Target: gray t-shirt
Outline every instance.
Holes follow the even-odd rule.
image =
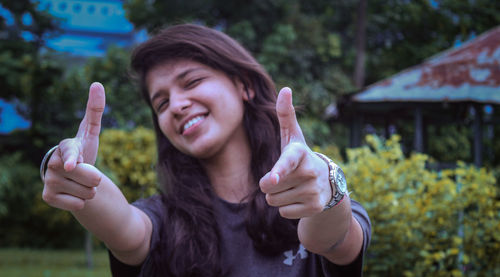
[[[222,254],[223,268],[228,269],[228,277],[234,276],[241,277],[265,276],[282,277],[306,276],[310,277],[329,276],[362,276],[363,257],[369,244],[371,233],[371,227],[368,215],[359,203],[351,200],[352,213],[360,224],[363,231],[364,240],[363,245],[363,250],[355,261],[349,265],[343,266],[336,265],[319,255],[307,251],[302,245],[298,245],[278,255],[271,257],[260,254],[253,246],[251,238],[247,235],[245,223],[246,204],[233,204],[218,198],[215,204],[217,221],[219,225],[223,245]],[[151,241],[151,247],[160,241],[159,228],[162,219],[161,215],[165,209],[159,195],[146,199],[142,199],[132,204],[147,213],[151,219],[153,226]],[[120,262],[110,255],[111,269],[114,276],[149,276],[147,272],[152,257],[148,256],[141,267],[131,267]]]

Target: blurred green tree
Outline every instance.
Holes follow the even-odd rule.
[[[172,0],[156,1],[125,0],[126,16],[139,28],[144,28],[153,33],[164,26],[185,22],[198,22],[221,29],[237,39],[257,57],[280,87],[286,85],[294,88],[294,100],[301,108],[300,121],[304,117],[316,119],[301,122],[310,132],[308,138],[316,144],[326,144],[333,141],[339,142],[342,147],[347,146],[346,139],[330,132],[325,134],[324,122],[320,119],[326,106],[339,96],[356,90],[353,81],[356,56],[356,29],[358,2],[346,0],[333,1],[321,0],[316,1],[296,0],[252,1],[193,0],[186,3]],[[497,25],[500,20],[500,2],[484,0],[470,1],[437,0],[401,1],[389,1],[376,0],[367,2],[366,13],[366,71],[364,84],[369,84],[421,62],[426,58],[452,46],[457,40],[465,41],[472,35],[481,33]]]
[[[115,46],[109,48],[105,56],[98,58],[90,58],[83,67],[83,74],[85,87],[82,89],[87,89],[90,83],[94,81],[99,81],[104,85],[106,92],[106,110],[102,126],[129,130],[138,126],[152,127],[151,116],[151,112],[143,100],[140,91],[135,85],[132,77],[129,71],[130,55],[130,50],[121,48]]]
[[[40,158],[46,150],[46,145],[54,144],[57,138],[61,138],[61,131],[73,125],[76,119],[75,112],[75,101],[70,94],[60,89],[60,81],[64,74],[64,69],[54,58],[50,51],[41,51],[48,36],[57,32],[58,28],[58,21],[45,11],[39,9],[36,2],[27,0],[20,1],[3,1],[2,6],[11,17],[0,17],[0,31],[2,35],[0,41],[0,82],[1,90],[0,97],[7,100],[16,99],[19,104],[17,108],[21,115],[32,123],[28,131],[16,132],[6,137],[2,137],[1,153],[23,151],[25,159],[37,164]]]
[[[0,246],[74,246],[83,240],[82,230],[68,212],[55,211],[42,202],[41,197],[42,186],[39,178],[38,167],[47,146],[56,144],[61,138],[69,135],[78,121],[77,109],[85,98],[72,93],[73,83],[79,80],[70,76],[53,52],[44,47],[47,38],[58,33],[59,21],[46,11],[40,9],[37,1],[23,0],[2,1],[3,14],[0,18],[0,84],[1,88],[0,97],[7,100],[13,100],[18,104],[16,108],[23,117],[31,122],[29,129],[14,132],[0,137],[0,167],[4,173],[0,181],[0,220],[2,224],[0,231]],[[37,230],[37,236],[33,236],[32,230]]]

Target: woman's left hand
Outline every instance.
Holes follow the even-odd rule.
[[[292,102],[292,93],[290,88],[285,87],[280,91],[277,101],[276,108],[280,126],[282,154],[271,170],[260,180],[259,184],[261,189],[266,195],[266,200],[269,205],[279,207],[280,216],[291,219],[295,219],[312,216],[322,212],[325,206],[330,200],[332,196],[332,189],[329,182],[328,176],[329,172],[328,165],[320,158],[308,147],[296,118],[295,111]]]

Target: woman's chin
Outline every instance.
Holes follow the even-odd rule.
[[[192,145],[190,148],[183,151],[186,154],[197,159],[204,160],[210,159],[214,156],[216,152],[216,148],[206,144],[202,145]]]

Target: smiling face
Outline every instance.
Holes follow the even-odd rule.
[[[233,81],[222,72],[213,69],[205,65],[190,60],[179,60],[161,64],[151,69],[146,76],[146,82],[153,109],[155,110],[160,128],[163,133],[174,146],[181,152],[199,159],[209,159],[231,147],[237,151],[238,147],[248,147],[248,142],[243,124],[244,110],[244,100],[248,100],[246,92],[242,83],[238,81]]]

